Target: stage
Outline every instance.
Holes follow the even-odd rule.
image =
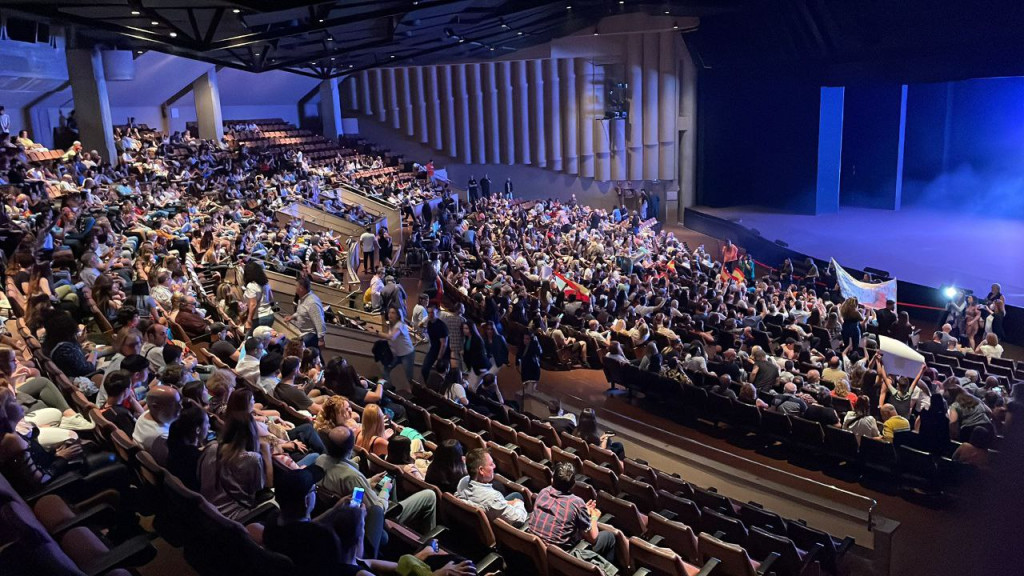
[[[858,269],[869,267],[884,270],[901,280],[936,288],[950,284],[970,289],[984,299],[994,281],[1000,283],[1009,305],[1024,307],[1024,221],[914,209],[894,211],[854,208],[843,208],[839,213],[816,216],[776,213],[760,207],[745,206],[730,208],[695,207],[695,211],[731,221],[749,229],[756,229],[768,241],[783,240],[792,250],[826,260],[832,256],[843,266]]]

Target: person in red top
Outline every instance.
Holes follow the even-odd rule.
[[[587,502],[572,493],[576,472],[575,466],[568,462],[559,462],[554,465],[552,485],[542,490],[537,496],[527,529],[531,533],[539,537],[547,543],[569,551],[582,540],[592,543],[592,551],[614,564],[616,539],[613,533],[599,530],[597,519],[602,515],[594,501]]]
[[[427,180],[429,182],[433,180],[435,170],[434,165],[431,158],[426,165]]]
[[[739,259],[739,252],[738,247],[731,242],[731,240],[727,240],[725,244],[722,248],[722,254],[723,268],[731,272]]]

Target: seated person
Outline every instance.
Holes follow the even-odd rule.
[[[541,490],[535,500],[533,512],[529,518],[527,531],[543,539],[548,545],[557,546],[567,551],[583,540],[592,544],[592,551],[609,562],[614,563],[616,540],[613,533],[599,530],[597,519],[602,515],[594,501],[586,502],[571,491],[575,483],[576,470],[574,464],[567,462],[559,462],[554,465],[552,485]]]
[[[456,495],[459,498],[483,509],[491,520],[501,518],[514,527],[521,528],[525,525],[529,515],[520,494],[504,495],[492,486],[496,467],[488,449],[484,448],[474,448],[466,457],[466,466],[471,473],[460,481]]]

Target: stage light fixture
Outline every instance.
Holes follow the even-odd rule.
[[[241,10],[236,8],[231,11],[235,14],[237,14],[241,13]]]
[[[177,33],[175,32],[170,32],[169,35],[171,38],[175,38],[177,37]]]
[[[138,16],[142,13],[140,11],[136,10],[132,10],[130,14],[134,16]]]
[[[157,21],[151,21],[151,25],[154,26],[158,26],[159,24],[159,22]]]
[[[943,293],[946,298],[951,300],[951,299],[955,298],[958,292],[957,288],[954,286],[949,286],[943,289]]]

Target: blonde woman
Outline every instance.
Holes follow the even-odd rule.
[[[831,392],[831,396],[838,398],[846,398],[852,407],[857,401],[857,395],[850,391],[848,380],[841,379],[835,383],[835,387]]]
[[[316,417],[313,424],[316,431],[322,435],[325,435],[336,426],[345,426],[352,430],[354,433],[358,434],[360,427],[357,416],[353,411],[350,403],[346,397],[338,395],[334,395],[327,398],[320,413]]]
[[[386,457],[388,450],[388,440],[394,432],[385,426],[384,416],[378,405],[372,404],[365,407],[362,416],[362,426],[356,437],[356,446],[364,449],[368,452],[381,457]]]

